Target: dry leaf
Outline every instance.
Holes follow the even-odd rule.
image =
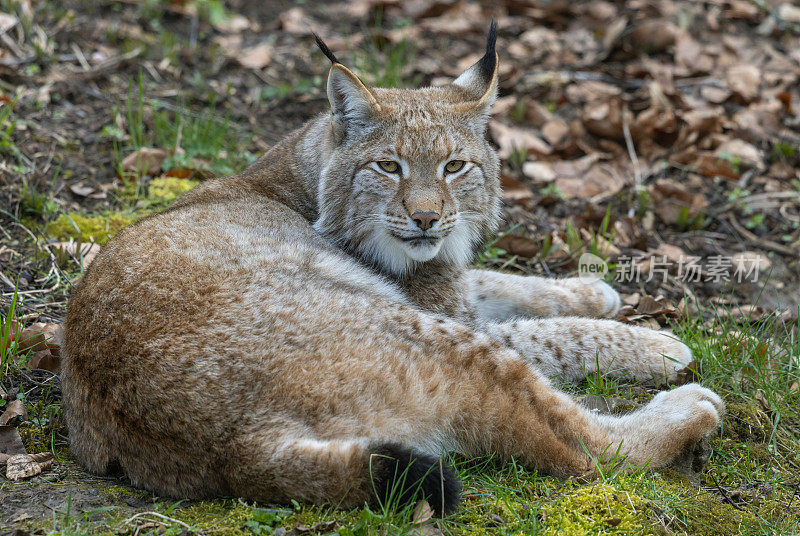
[[[252,69],[258,70],[262,69],[271,62],[273,49],[271,43],[265,42],[260,44],[242,49],[237,58],[239,63],[243,66]]]
[[[665,257],[670,261],[677,264],[686,258],[686,253],[679,247],[665,243],[663,243],[659,246],[653,252],[656,256]]]
[[[655,213],[666,223],[671,224],[680,223],[687,223],[702,213],[708,205],[704,195],[700,193],[694,194],[689,193],[681,184],[665,179],[659,179],[648,190],[655,205]]]
[[[753,145],[743,140],[734,138],[724,143],[717,148],[717,158],[726,160],[734,158],[738,165],[746,169],[763,167],[764,154]]]
[[[703,151],[694,153],[694,159],[685,163],[696,166],[698,172],[707,177],[722,177],[735,180],[739,179],[741,174],[738,166],[734,166],[732,159],[720,157],[719,155],[711,152]]]
[[[489,129],[492,139],[499,145],[498,156],[502,159],[508,159],[515,150],[522,150],[529,154],[531,153],[541,156],[552,154],[552,148],[546,142],[539,138],[533,130],[519,127],[515,127],[509,126],[494,120],[490,120]]]
[[[627,37],[627,44],[635,50],[646,50],[651,54],[664,51],[670,46],[674,44],[679,30],[672,24],[664,20],[655,19],[647,21],[637,25]]]
[[[508,234],[502,237],[494,243],[494,247],[504,250],[511,255],[515,255],[526,258],[534,258],[539,252],[539,245],[531,239],[526,237]]]
[[[299,35],[311,35],[312,29],[317,26],[310,18],[306,16],[302,8],[298,7],[294,7],[280,14],[280,26],[282,30],[290,34]]]
[[[9,396],[1,385],[0,386],[0,400],[6,401],[11,399],[10,398]]]
[[[555,180],[555,185],[566,197],[576,197],[584,199],[590,199],[598,195],[611,196],[621,190],[626,184],[625,179],[621,174],[612,172],[608,165],[594,165],[585,174],[572,177],[560,176]]]
[[[690,110],[686,112],[679,113],[679,117],[687,124],[689,130],[695,132],[702,134],[712,132],[719,132],[722,130],[721,119],[724,115],[724,109],[720,107],[712,107],[710,108],[703,108]]]
[[[592,233],[584,228],[580,229],[581,238],[588,244],[594,243],[600,256],[606,258],[614,256],[618,256],[621,254],[621,250],[610,241],[601,235]]]
[[[232,33],[241,33],[253,29],[253,24],[249,19],[242,15],[236,14],[235,14],[221,18],[220,20],[215,20],[218,18],[212,17],[212,23],[213,27],[221,32]]]
[[[675,47],[675,62],[679,65],[683,66],[689,75],[703,74],[709,72],[713,67],[713,62],[712,58],[703,53],[703,47],[689,35],[686,33],[682,33],[677,40]]]
[[[73,241],[67,242],[57,242],[46,245],[64,251],[77,258],[83,255],[83,264],[84,268],[88,267],[101,250],[101,245],[94,243],[81,243],[79,249],[77,243]]]
[[[8,425],[0,425],[0,453],[3,453],[11,455],[20,454],[25,454],[26,452],[20,436],[16,428]]]
[[[720,104],[724,102],[733,94],[728,88],[723,88],[712,86],[703,86],[700,91],[702,97],[708,101],[715,104]]]
[[[669,384],[676,385],[683,385],[690,382],[695,381],[696,377],[698,377],[700,372],[700,362],[692,360],[684,369],[678,370],[676,378]]]
[[[414,510],[412,518],[412,523],[417,524],[421,524],[427,522],[432,519],[434,513],[432,509],[428,503],[424,499],[417,502]]]
[[[772,410],[771,405],[764,392],[762,389],[757,389],[755,396],[755,399],[767,414],[771,414]]]
[[[737,18],[747,20],[757,20],[760,16],[759,6],[753,2],[748,0],[730,0],[730,5],[725,11],[725,15],[729,18]]]
[[[96,189],[94,186],[88,186],[83,184],[83,181],[75,184],[69,185],[67,187],[72,194],[79,197],[87,197],[94,193]]]
[[[663,309],[662,304],[656,299],[651,296],[645,295],[640,298],[636,311],[639,314],[655,314]]]
[[[31,351],[38,351],[47,349],[54,350],[58,350],[63,342],[63,328],[61,324],[51,323],[34,323],[23,330],[19,336],[18,348],[20,353]]]
[[[524,162],[522,166],[522,171],[525,176],[537,182],[553,182],[556,178],[556,174],[551,165],[544,162]]]
[[[532,191],[513,176],[503,174],[500,179],[501,183],[503,199],[508,203],[526,205],[533,199],[533,195]]]
[[[569,127],[564,121],[559,119],[560,120],[553,120],[546,123],[542,128],[542,133],[546,141],[552,145],[558,145],[566,137],[569,132]]]
[[[628,306],[635,307],[639,302],[642,296],[638,292],[631,294],[623,294],[621,297],[622,303]]]
[[[738,64],[729,68],[726,74],[726,80],[729,87],[743,102],[748,103],[756,100],[759,96],[761,73],[757,66],[749,64]]]
[[[121,163],[121,168],[124,174],[141,175],[149,175],[153,176],[160,173],[162,163],[168,158],[168,153],[164,149],[142,147],[124,158]]]
[[[777,17],[781,20],[795,24],[800,24],[800,6],[792,5],[792,3],[783,3],[776,9]]]
[[[18,352],[22,354],[31,351],[41,350],[46,348],[46,336],[44,332],[41,328],[44,324],[35,323],[22,331],[18,336],[17,342],[18,344]]]
[[[22,421],[27,420],[28,414],[23,402],[17,399],[10,402],[0,417],[0,426],[6,426],[13,418],[18,418]]]
[[[34,369],[46,370],[55,374],[58,373],[60,366],[60,357],[52,354],[50,350],[43,350],[35,353],[33,355],[30,359],[28,364],[29,368]]]
[[[758,272],[768,271],[771,266],[771,261],[765,256],[757,252],[751,251],[745,251],[732,255],[731,259],[734,271],[738,271],[744,274],[750,273],[751,270]]]
[[[623,114],[626,114],[630,120],[630,112],[623,108],[623,104],[619,98],[614,98],[604,101],[600,101],[596,100],[587,104],[583,109],[581,120],[587,131],[602,138],[617,140],[623,140]]]
[[[40,465],[31,459],[28,455],[23,454],[19,454],[10,457],[6,462],[6,477],[12,481],[16,481],[35,476],[41,473],[42,469]]]

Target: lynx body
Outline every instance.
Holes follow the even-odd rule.
[[[619,295],[603,282],[585,283],[576,279],[551,280],[469,269],[473,254],[498,221],[500,211],[499,160],[485,139],[487,115],[498,88],[493,28],[484,57],[449,86],[414,90],[367,88],[323,46],[333,63],[327,84],[331,111],[310,121],[237,176],[209,181],[180,198],[170,209],[127,228],[107,244],[86,273],[69,303],[62,370],[65,408],[73,453],[88,469],[101,474],[120,467],[134,484],[161,494],[183,497],[231,495],[267,502],[298,500],[352,506],[383,499],[393,488],[403,501],[420,492],[440,515],[454,509],[460,486],[440,457],[445,450],[472,456],[494,454],[561,477],[591,474],[595,462],[620,452],[629,464],[664,465],[717,426],[725,406],[716,394],[694,383],[660,394],[641,410],[622,417],[600,416],[587,410],[548,382],[550,377],[577,379],[598,368],[643,379],[670,379],[692,359],[690,350],[670,335],[607,320],[619,307]]]

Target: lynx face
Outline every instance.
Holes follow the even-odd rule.
[[[489,67],[479,62],[449,86],[411,90],[367,88],[349,71],[338,63],[332,66],[328,86],[333,118],[325,167],[322,172],[319,198],[320,216],[314,227],[343,247],[385,272],[405,275],[419,264],[435,259],[449,264],[464,265],[471,261],[476,248],[497,225],[500,207],[499,160],[485,137],[488,109],[494,100],[496,88],[496,57]]]

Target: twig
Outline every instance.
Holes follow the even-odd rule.
[[[794,488],[792,496],[788,504],[788,508],[791,508],[793,502],[795,497],[798,495],[798,491],[800,491],[800,478]]]
[[[1,272],[0,273],[0,280],[8,286],[10,288],[15,290],[16,286],[6,275]]]
[[[191,529],[189,525],[181,521],[164,515],[153,511],[149,511],[147,512],[142,512],[135,514],[123,522],[123,524],[129,524],[133,521],[140,517],[149,516],[154,516],[169,522],[176,523],[182,526],[188,530]]]
[[[58,265],[58,262],[51,250],[46,247],[44,249],[48,254],[53,265],[60,274],[69,285],[70,287],[74,289],[74,285],[70,279],[61,269]],[[38,249],[39,247],[39,239],[33,232],[20,222],[16,221],[15,224],[22,229],[34,240],[34,243]],[[55,290],[58,285],[56,285],[50,290]]]
[[[622,124],[624,137],[627,149],[634,168],[634,190],[637,195],[635,203],[628,211],[628,217],[631,218],[635,215],[639,202],[639,194],[642,188],[642,177],[639,165],[638,157],[636,153],[629,127],[627,117],[626,110],[623,109],[622,114]]]
[[[72,41],[71,47],[75,55],[77,60],[85,71],[91,70],[91,67],[84,55],[76,43]]]
[[[800,255],[800,251],[794,249],[755,235],[743,227],[736,221],[735,217],[729,215],[727,220],[734,229],[741,234],[745,241],[751,245],[767,249],[786,255],[795,257]]]
[[[713,479],[715,486],[719,492],[723,500],[738,510],[742,511],[743,509],[731,500],[728,496],[727,491],[723,490],[715,476],[711,473],[708,474]]]

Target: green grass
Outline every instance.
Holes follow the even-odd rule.
[[[140,75],[136,81],[131,79],[123,110],[117,109],[114,115],[114,121],[104,129],[105,135],[113,140],[119,175],[123,175],[123,171],[119,166],[125,156],[144,147],[163,149],[170,154],[159,170],[144,170],[145,174],[157,176],[162,172],[184,168],[203,171],[214,176],[221,176],[235,173],[254,161],[257,157],[244,149],[249,143],[249,137],[242,134],[230,120],[228,115],[220,116],[217,112],[214,95],[210,94],[198,113],[182,104],[175,105],[163,100],[147,98],[144,78]],[[123,117],[128,131],[121,130],[117,124],[117,116]]]
[[[405,38],[395,43],[383,38],[383,15],[381,10],[377,10],[372,26],[365,32],[366,40],[357,47],[351,50],[353,70],[368,86],[392,88],[417,88],[422,77],[408,72],[408,66],[413,65],[417,52],[415,43]],[[397,28],[411,22],[399,18]]]
[[[13,368],[17,354],[17,344],[15,334],[20,327],[16,315],[16,311],[19,298],[18,283],[15,287],[6,313],[0,323],[0,381],[1,383]],[[0,408],[4,403],[0,399]]]

